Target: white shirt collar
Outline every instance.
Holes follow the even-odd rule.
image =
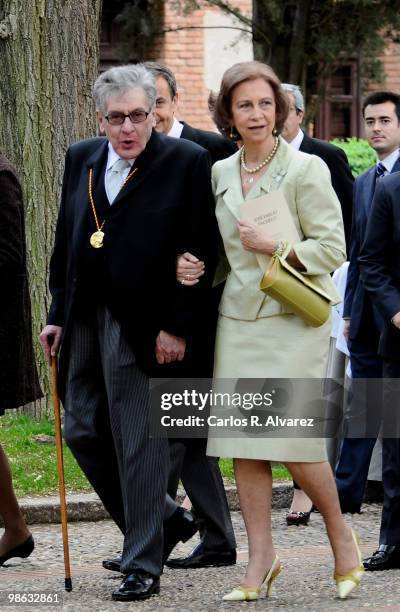
[[[174,117],[173,123],[171,128],[167,135],[170,137],[179,138],[181,137],[181,134],[183,130],[183,124],[181,123]]]
[[[302,130],[300,128],[298,132],[298,133],[292,141],[288,143],[290,146],[296,150],[299,150],[304,137],[304,134]]]
[[[112,146],[110,142],[108,144],[108,156],[106,170],[106,174],[110,168],[114,165],[114,163],[120,159],[120,157],[115,151]],[[130,163],[131,167],[135,161],[135,157],[134,159],[132,159],[126,160]]]
[[[383,159],[378,161],[383,164],[387,171],[387,173],[391,173],[394,165],[399,158],[400,150],[398,149],[397,149]]]

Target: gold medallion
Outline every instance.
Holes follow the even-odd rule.
[[[100,230],[98,230],[91,235],[90,239],[90,243],[92,247],[97,249],[102,247],[103,246],[104,232]]]

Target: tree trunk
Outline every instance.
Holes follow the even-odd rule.
[[[17,166],[23,187],[26,211],[26,227],[33,320],[33,332],[36,344],[39,372],[46,398],[30,409],[38,417],[49,412],[49,373],[36,339],[40,330],[45,323],[49,304],[47,284],[47,271],[53,243],[65,152],[69,144],[82,138],[94,135],[96,130],[91,88],[98,71],[99,33],[102,0],[37,0],[30,2],[24,0],[0,0],[0,150]]]

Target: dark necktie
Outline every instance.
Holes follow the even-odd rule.
[[[387,170],[383,164],[382,162],[379,162],[376,167],[376,178],[379,178],[383,176],[387,171]]]

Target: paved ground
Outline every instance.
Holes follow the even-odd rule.
[[[229,609],[254,611],[261,610],[288,612],[311,612],[344,610],[353,612],[366,609],[392,612],[400,610],[400,569],[377,573],[366,573],[362,585],[348,601],[336,600],[332,575],[333,565],[320,515],[314,513],[309,527],[285,527],[283,510],[273,510],[273,525],[276,545],[285,567],[278,579],[271,598],[249,603],[230,604],[221,600],[221,596],[239,582],[247,557],[246,542],[241,515],[237,512],[232,513],[240,552],[237,567],[185,571],[167,569],[163,575],[161,595],[144,602],[127,604],[112,602],[110,592],[120,584],[121,576],[101,569],[101,560],[114,554],[121,547],[121,535],[111,521],[71,523],[69,527],[73,583],[73,593],[65,593],[60,529],[58,525],[33,525],[32,529],[38,546],[31,558],[24,561],[14,560],[0,570],[0,610],[13,610],[5,605],[6,594],[16,592],[57,593],[64,603],[56,608],[70,612],[89,611],[98,612],[120,610],[206,612]],[[363,554],[367,555],[375,549],[378,539],[380,506],[367,506],[364,513],[353,518],[354,525],[360,533]],[[30,607],[14,606],[15,610],[45,611],[52,608],[40,604]],[[195,540],[175,549],[177,553],[188,551]]]

